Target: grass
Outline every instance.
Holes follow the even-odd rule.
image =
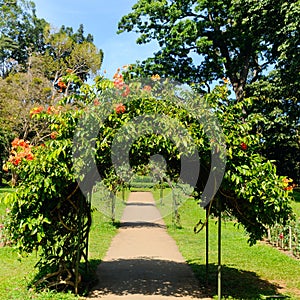
[[[38,259],[37,254],[33,254],[20,260],[17,253],[11,247],[0,247],[0,260],[1,264],[0,273],[0,300],[12,299],[19,300],[39,299],[44,300],[48,299],[61,300],[65,300],[82,299],[82,297],[69,293],[57,293],[50,291],[42,292],[38,293],[28,288],[31,281],[37,273],[34,266]],[[94,271],[104,256],[110,244],[112,237],[117,233],[117,227],[111,222],[110,218],[100,211],[93,211],[93,222],[91,228],[89,244],[89,259],[91,271],[86,279],[90,284],[94,284],[96,279],[95,276]],[[5,213],[6,206],[0,201],[0,217]],[[9,189],[0,189],[0,200],[5,193],[12,191]],[[88,284],[86,287],[91,288]]]
[[[292,204],[293,210],[297,217],[298,218],[300,219],[300,190],[298,189],[293,192],[293,193],[295,201]]]
[[[289,257],[276,249],[262,243],[249,247],[246,237],[242,229],[235,226],[233,222],[223,223],[222,230],[223,296],[228,299],[263,299],[263,297],[277,294],[289,296],[293,299],[300,299],[300,284],[299,280],[300,268],[300,262]],[[172,195],[169,189],[164,190],[163,206],[158,205],[161,209],[170,234],[176,241],[182,254],[193,269],[202,285],[206,284],[205,259],[205,239],[204,232],[200,232],[197,236],[193,232],[193,228],[200,218],[204,219],[204,212],[200,211],[194,200],[190,199],[186,200],[180,208],[181,222],[181,228],[172,226]],[[52,299],[56,300],[61,299],[72,300],[81,298],[71,294],[49,292],[37,293],[27,288],[36,273],[34,266],[38,258],[35,254],[20,261],[17,254],[9,247],[0,248],[0,259],[1,263],[0,274],[0,300],[13,299]],[[93,200],[93,204],[98,210],[93,213],[93,223],[91,229],[89,248],[89,257],[92,270],[100,263],[108,248],[112,238],[116,233],[117,229],[110,219],[108,206],[102,201],[100,196],[96,193]],[[215,222],[211,219],[210,223],[209,282],[208,288],[212,295],[216,295],[217,229]],[[119,192],[116,203],[116,217],[118,220],[124,207],[122,194]],[[295,196],[296,201],[293,205],[295,211],[300,217],[300,193],[296,191]],[[154,190],[154,196],[159,204],[160,190]],[[0,198],[6,193],[12,191],[9,189],[0,189]],[[6,206],[0,203],[0,215],[5,213]],[[94,285],[95,279],[92,271],[88,279]],[[125,190],[125,200],[130,192]]]
[[[247,238],[242,228],[238,228],[233,222],[227,222],[222,224],[222,259],[223,269],[222,291],[225,299],[260,299],[277,294],[292,297],[289,299],[300,299],[300,282],[299,278],[300,270],[300,261],[290,257],[266,244],[259,242],[254,246],[250,247],[247,243]],[[203,231],[196,235],[193,232],[193,227],[201,217],[204,222],[205,218],[204,211],[199,209],[195,200],[187,199],[179,209],[181,218],[181,227],[179,228],[172,225],[172,214],[165,214],[165,221],[167,225],[169,234],[175,239],[181,252],[194,271],[200,282],[204,286],[206,282],[205,253],[205,232]],[[216,295],[217,249],[217,225],[215,220],[210,220],[209,227],[209,250],[209,262],[208,289],[212,295]],[[154,191],[154,197],[159,202],[159,191]]]

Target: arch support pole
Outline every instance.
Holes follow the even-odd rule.
[[[222,220],[221,215],[221,203],[219,199],[218,200],[218,272],[217,270],[218,276],[218,300],[221,300],[222,294],[222,270],[221,253],[221,249],[222,251],[221,244],[221,225]]]

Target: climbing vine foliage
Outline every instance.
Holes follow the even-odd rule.
[[[249,242],[253,243],[264,235],[267,228],[278,221],[287,221],[292,215],[289,207],[291,183],[288,178],[277,176],[274,165],[260,156],[257,150],[264,140],[257,129],[265,122],[261,114],[254,114],[244,117],[243,110],[253,104],[250,98],[237,103],[229,101],[226,83],[217,87],[213,92],[204,96],[199,95],[185,88],[178,90],[168,80],[162,79],[157,75],[137,82],[126,82],[119,71],[112,81],[99,76],[93,85],[82,84],[79,94],[69,96],[53,107],[37,107],[31,111],[31,117],[48,125],[48,130],[35,146],[25,141],[14,141],[12,156],[6,163],[5,168],[13,170],[17,175],[16,191],[5,200],[12,206],[6,222],[7,236],[13,245],[23,254],[39,250],[40,260],[37,265],[42,274],[35,284],[59,288],[72,287],[77,294],[81,280],[81,272],[79,266],[82,259],[88,260],[88,235],[91,223],[91,209],[89,198],[94,185],[100,178],[111,193],[116,193],[141,166],[146,166],[154,155],[159,154],[166,160],[166,168],[163,180],[175,182],[193,183],[195,187],[194,195],[204,207],[202,195],[210,172],[218,172],[212,168],[211,157],[217,154],[220,161],[226,166],[222,183],[209,205],[211,213],[216,212],[215,199],[220,198],[222,210],[236,218],[245,228],[249,235]],[[187,156],[200,166],[196,175],[191,179],[188,174],[181,174],[181,160]],[[212,115],[219,121],[219,128],[212,120]]]

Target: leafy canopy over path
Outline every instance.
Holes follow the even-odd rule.
[[[41,144],[34,146],[23,140],[15,139],[11,156],[5,167],[15,170],[19,177],[16,192],[7,198],[11,206],[6,224],[7,236],[21,253],[29,253],[40,248],[41,259],[38,265],[42,275],[37,285],[45,283],[50,287],[72,286],[77,294],[81,279],[79,265],[82,257],[87,260],[87,244],[91,221],[91,209],[88,196],[91,192],[93,186],[101,176],[108,190],[113,194],[128,182],[130,176],[142,168],[147,167],[153,155],[160,154],[165,159],[167,166],[164,180],[190,182],[188,177],[180,176],[182,161],[186,155],[191,161],[201,165],[195,181],[195,197],[201,198],[210,173],[217,174],[220,170],[211,168],[213,156],[227,164],[222,183],[211,204],[211,213],[216,212],[216,199],[221,199],[222,210],[236,218],[245,228],[249,235],[249,241],[252,245],[265,234],[267,228],[277,222],[285,222],[291,217],[289,180],[285,177],[279,177],[273,164],[258,153],[261,136],[252,132],[258,122],[264,122],[264,117],[258,113],[244,116],[243,109],[253,104],[252,99],[244,99],[238,102],[233,102],[228,99],[227,85],[218,86],[210,93],[202,96],[192,90],[180,87],[167,80],[160,80],[159,74],[139,81],[125,82],[122,74],[118,72],[112,81],[102,77],[97,77],[94,85],[82,84],[77,92],[62,99],[59,105],[35,108],[31,112],[31,117],[37,121],[48,125],[51,134],[43,138]],[[113,158],[123,149],[114,145],[124,145],[125,153],[129,161]],[[219,128],[225,136],[224,144],[221,144]],[[198,155],[198,161],[193,161],[196,157],[190,155],[195,149]],[[219,120],[220,128],[215,125],[212,116]],[[74,77],[66,76],[69,81]]]

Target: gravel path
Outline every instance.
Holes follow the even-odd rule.
[[[105,257],[97,269],[97,274],[99,281],[88,298],[96,299],[111,300],[118,299],[123,300],[162,299],[174,300],[179,298],[187,300],[190,299],[212,299],[206,297],[201,291],[200,287],[191,270],[180,253],[175,242],[168,234],[163,221],[150,192],[135,192],[130,194],[128,201],[121,220],[121,226],[118,233],[113,240],[109,249]]]

